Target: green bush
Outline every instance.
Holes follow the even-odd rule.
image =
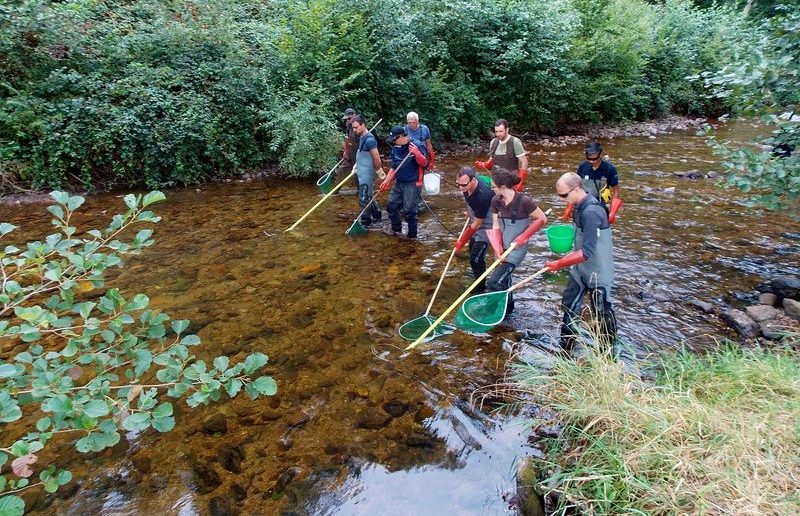
[[[36,187],[81,183],[86,186],[189,184],[276,164],[289,176],[311,176],[335,162],[342,138],[334,127],[344,106],[354,106],[371,119],[386,118],[382,133],[413,109],[431,126],[435,138],[473,138],[488,131],[496,117],[509,118],[513,131],[554,130],[569,122],[647,118],[671,111],[703,113],[721,110],[719,101],[697,96],[702,86],[684,79],[703,70],[717,70],[749,53],[757,30],[748,26],[749,20],[726,8],[696,9],[686,0],[667,0],[664,4],[633,0],[449,0],[434,3],[418,0],[276,0],[271,2],[146,0],[116,2],[21,0],[0,5],[0,161]]]

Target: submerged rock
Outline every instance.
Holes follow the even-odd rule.
[[[224,434],[228,431],[226,417],[218,412],[204,419],[201,429],[204,433],[212,435],[217,433]]]
[[[783,304],[786,315],[796,320],[800,320],[800,302],[795,300],[787,298],[783,300]]]
[[[758,300],[760,304],[770,306],[776,306],[778,300],[776,295],[770,292],[766,292],[768,293],[763,293],[759,295]]]
[[[772,292],[781,298],[787,298],[795,300],[800,300],[800,278],[793,276],[781,276],[773,279],[771,288]]]
[[[388,414],[380,412],[376,410],[368,410],[363,412],[362,412],[357,415],[355,424],[356,428],[369,429],[380,429],[386,426],[391,421],[392,417]]]
[[[221,483],[221,479],[218,473],[210,466],[203,464],[197,464],[193,467],[193,471],[195,479],[195,489],[198,493],[203,494],[209,493],[215,490]]]
[[[219,497],[213,497],[209,502],[209,514],[212,516],[231,516],[237,513],[232,509],[230,502],[227,498]]]

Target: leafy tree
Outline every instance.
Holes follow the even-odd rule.
[[[146,207],[165,198],[161,192],[155,191],[143,196],[125,195],[126,213],[116,215],[104,230],[81,231],[73,225],[73,215],[85,199],[58,191],[51,194],[56,203],[48,208],[58,232],[47,236],[43,241],[30,241],[22,248],[9,244],[0,252],[0,340],[14,345],[9,355],[0,359],[0,426],[3,430],[0,445],[0,516],[23,514],[24,504],[18,492],[40,486],[50,493],[71,480],[71,473],[52,464],[38,471],[38,481],[33,481],[35,464],[46,445],[58,436],[71,436],[78,452],[99,452],[120,442],[120,431],[140,432],[150,428],[166,433],[175,427],[173,405],[164,398],[184,398],[191,408],[217,401],[225,394],[233,398],[243,390],[251,399],[274,394],[278,387],[270,376],[255,376],[268,360],[263,353],[251,353],[244,361],[234,364],[224,355],[207,364],[191,351],[201,343],[197,335],[187,334],[188,320],[170,320],[168,315],[149,307],[148,297],[142,293],[126,298],[114,287],[98,295],[105,284],[104,275],[109,269],[122,266],[124,256],[135,254],[153,243],[151,229],[139,229],[132,238],[124,238],[131,228],[157,222],[159,218]],[[0,222],[0,238],[6,239],[17,227]]]
[[[746,114],[764,113],[763,120],[766,125],[773,128],[770,135],[751,146],[737,147],[726,141],[719,141],[709,130],[710,142],[716,153],[723,157],[729,183],[748,193],[753,193],[757,202],[769,208],[793,210],[794,216],[800,195],[800,116],[794,113],[800,105],[800,91],[797,87],[800,76],[800,37],[800,13],[784,5],[777,15],[766,22],[766,27],[770,30],[756,59],[736,66],[730,66],[717,73],[705,72],[694,79],[701,79],[712,97],[730,99],[739,111]]]

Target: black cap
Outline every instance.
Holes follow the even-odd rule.
[[[399,136],[403,136],[407,135],[407,131],[402,125],[397,125],[392,127],[387,138],[387,142],[393,145],[395,141]]]
[[[348,108],[344,111],[342,119],[344,120],[352,116],[357,114],[355,110],[352,108]]]

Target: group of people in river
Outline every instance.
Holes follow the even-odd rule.
[[[551,273],[569,267],[569,281],[562,298],[563,318],[560,337],[561,348],[570,353],[576,342],[582,303],[587,292],[596,318],[598,340],[610,346],[616,341],[617,326],[611,295],[614,278],[614,268],[611,227],[622,204],[617,170],[609,160],[603,158],[603,148],[594,141],[585,147],[585,160],[572,172],[561,175],[555,185],[556,194],[566,201],[566,210],[560,219],[575,224],[573,251],[544,265]],[[476,290],[493,292],[507,290],[512,286],[512,273],[526,257],[528,240],[547,224],[547,216],[532,197],[525,193],[525,181],[528,176],[528,160],[523,141],[509,133],[509,123],[499,118],[494,125],[494,137],[490,142],[488,159],[458,169],[455,182],[465,201],[471,221],[454,244],[456,251],[469,248],[469,262],[476,280],[487,270],[486,253],[490,245],[497,260],[514,244],[502,261]],[[436,158],[429,128],[420,122],[418,113],[408,112],[405,125],[392,126],[387,141],[391,146],[391,168],[384,174],[376,138],[367,127],[365,117],[349,107],[342,116],[347,128],[340,171],[356,171],[362,225],[367,227],[382,219],[381,207],[373,200],[375,177],[381,179],[378,191],[389,192],[386,208],[390,224],[384,231],[388,235],[409,239],[418,238],[417,216],[425,173],[433,170]],[[507,314],[514,310],[513,296],[509,293]],[[402,233],[403,218],[408,232]]]

